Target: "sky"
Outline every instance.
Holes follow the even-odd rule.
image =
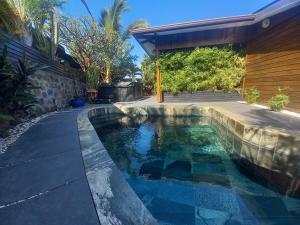
[[[274,0],[128,0],[127,4],[129,8],[129,11],[124,13],[122,20],[124,27],[125,27],[136,20],[141,19],[147,20],[150,26],[154,26],[190,21],[223,17],[243,15],[252,13],[268,4]],[[73,17],[87,16],[88,14],[85,8],[81,2],[81,0],[67,0],[67,2],[62,8],[63,13]],[[95,18],[99,17],[102,9],[106,8],[112,4],[114,0],[86,0],[92,13]],[[131,41],[134,47],[132,53],[139,57],[138,62],[139,63],[145,54],[144,50],[139,45],[133,37],[130,41]]]

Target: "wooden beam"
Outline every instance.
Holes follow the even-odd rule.
[[[160,54],[159,50],[156,50],[156,82],[157,84],[156,89],[157,101],[158,103],[162,103],[163,101],[163,97],[161,89],[161,80],[160,63]]]

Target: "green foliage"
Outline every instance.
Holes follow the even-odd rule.
[[[247,91],[245,93],[245,98],[247,103],[251,104],[255,104],[257,101],[257,100],[260,96],[260,94],[256,87],[252,87]]]
[[[280,111],[284,109],[287,105],[289,102],[289,96],[283,93],[283,89],[278,88],[280,89],[278,89],[279,92],[280,93],[270,98],[268,102],[269,105],[271,110],[274,111]]]
[[[142,75],[143,83],[144,93],[149,95],[154,94],[152,93],[155,89],[156,73],[155,74],[156,69],[155,60],[150,58],[149,56],[144,56],[143,60],[141,64]]]
[[[15,35],[17,35],[21,32],[18,25],[19,25],[19,20],[17,16],[15,15],[14,11],[7,1],[3,0],[1,0],[0,15],[0,29],[7,33]]]
[[[162,55],[161,61],[162,86],[164,91],[175,93],[186,91],[191,92],[206,90],[233,90],[240,85],[244,72],[244,60],[242,56],[236,52],[228,48],[204,47],[206,48],[198,48],[192,51],[179,51],[175,53],[167,53]]]
[[[38,50],[42,53],[46,55],[46,56],[50,56],[51,46],[50,39],[46,37],[45,36],[41,31],[37,29],[33,29],[32,33],[33,37],[33,40],[32,47]]]
[[[86,72],[86,80],[89,88],[92,88],[97,89],[97,88],[99,81],[99,73],[96,69],[92,68],[88,68]]]
[[[3,0],[3,4],[1,1],[0,16],[0,28],[3,27],[3,30],[8,33],[13,35],[17,35],[23,40],[26,45],[32,46],[46,55],[50,55],[50,45],[49,36],[55,36],[53,29],[50,29],[54,26],[51,22],[51,16],[56,13],[59,8],[65,3],[65,0]],[[55,49],[58,46],[54,46]]]
[[[127,27],[123,33],[122,28],[121,17],[123,13],[129,10],[126,4],[128,0],[115,0],[114,2],[109,8],[102,10],[101,15],[100,21],[100,25],[108,32],[112,31],[112,30],[116,32],[121,36],[123,40],[130,38],[130,31],[137,28],[144,27],[148,25],[148,22],[143,20],[138,20],[134,22]]]
[[[46,68],[44,67],[40,67],[34,64],[30,64],[24,60],[23,61],[19,60],[17,65],[13,66],[12,64],[7,61],[7,50],[6,45],[3,50],[2,56],[0,58],[0,113],[1,115],[0,120],[12,120],[18,116],[16,115],[21,115],[28,114],[30,109],[36,102],[35,97],[31,94],[31,90],[39,88],[32,84],[28,78],[31,75],[37,70]]]
[[[111,76],[113,67],[117,65],[115,62],[123,58],[124,60],[124,55],[122,49],[130,48],[131,51],[131,47],[128,47],[129,43],[125,42],[130,38],[130,30],[133,29],[147,26],[148,22],[141,20],[136,21],[131,24],[123,31],[122,27],[121,18],[122,14],[129,10],[126,4],[128,0],[115,0],[113,4],[109,8],[105,9],[101,12],[101,16],[99,24],[103,29],[105,44],[103,45],[106,47],[102,49],[102,56],[104,65],[105,75],[105,82],[109,83],[113,80]]]
[[[205,47],[204,48],[200,48],[190,51],[180,51],[162,54],[160,65],[161,63],[162,86],[164,91],[173,93],[186,92],[192,92],[204,90],[227,90],[229,91],[238,89],[244,74],[244,59],[242,54],[231,49],[227,48]],[[142,62],[143,77],[149,87],[155,87],[155,61],[145,56],[143,63]]]
[[[68,49],[71,54],[81,66],[86,73],[91,67],[93,71],[98,71],[98,81],[103,81],[108,83],[119,80],[126,76],[132,68],[132,64],[135,60],[135,57],[130,54],[132,47],[128,40],[129,36],[129,29],[140,27],[146,24],[141,21],[137,21],[132,24],[126,29],[122,29],[121,18],[123,12],[127,11],[126,0],[115,0],[112,6],[102,11],[101,17],[99,18],[99,22],[94,19],[92,15],[78,19],[64,17],[64,21],[61,24],[61,41]],[[88,72],[91,79],[90,80],[93,87],[95,79],[91,77],[92,73]],[[88,11],[87,1],[82,1]]]

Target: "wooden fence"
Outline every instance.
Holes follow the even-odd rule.
[[[2,44],[0,44],[0,51],[2,52],[4,45],[6,45],[8,50],[8,58],[11,62],[15,62],[19,59],[21,59],[25,56],[27,60],[28,60],[33,63],[36,63],[40,65],[45,65],[49,66],[45,69],[56,74],[60,76],[67,77],[73,79],[80,80],[81,82],[85,82],[85,77],[83,71],[79,69],[73,68],[68,65],[63,65],[56,61],[51,59],[37,50],[31,47],[25,45],[19,41],[15,39],[12,39],[12,40],[6,43]],[[6,34],[4,37],[8,37],[9,38]]]

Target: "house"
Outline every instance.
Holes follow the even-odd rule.
[[[289,109],[300,112],[300,0],[277,0],[250,15],[246,15],[189,22],[152,27],[132,30],[133,35],[139,43],[150,56],[156,57],[157,61],[157,102],[163,102],[163,95],[160,87],[161,83],[161,78],[159,62],[160,53],[167,50],[182,49],[204,46],[215,46],[227,44],[244,44],[246,47],[246,58],[245,75],[242,86],[243,92],[251,87],[255,87],[260,91],[261,97],[258,102],[265,104],[267,100],[278,92],[278,88],[286,88],[286,91],[290,97]]]

